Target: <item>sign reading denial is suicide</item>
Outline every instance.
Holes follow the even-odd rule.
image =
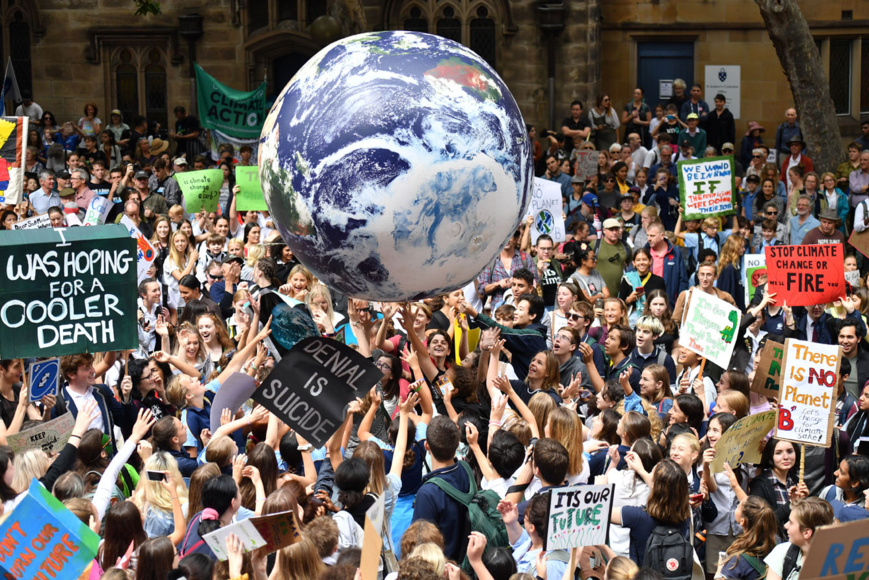
[[[765,248],[768,280],[767,292],[776,294],[776,303],[781,304],[785,302],[791,307],[829,303],[845,295],[844,264],[844,249],[842,244],[818,244],[810,245],[773,246]]]

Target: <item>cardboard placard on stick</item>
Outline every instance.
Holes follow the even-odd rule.
[[[844,249],[842,244],[817,244],[807,245],[773,246],[765,248],[768,282],[766,292],[776,295],[776,304],[786,303],[791,307],[830,303],[845,295],[844,264]]]
[[[55,419],[42,423],[35,427],[15,434],[7,435],[7,441],[10,448],[17,453],[32,448],[38,448],[49,454],[60,451],[66,445],[73,431],[75,420],[71,412],[66,412]]]
[[[302,435],[316,447],[321,447],[343,422],[345,406],[357,397],[361,397],[383,377],[382,372],[368,359],[349,347],[331,339],[320,337],[310,337],[297,342],[275,367],[252,397]]]
[[[776,411],[766,411],[766,412],[750,415],[739,420],[730,427],[721,437],[715,445],[716,456],[710,466],[713,473],[719,473],[724,471],[724,463],[728,463],[734,469],[739,465],[745,463],[759,463],[761,458],[759,447],[760,441],[775,427]]]
[[[223,182],[223,172],[219,169],[204,169],[206,170],[191,171],[176,173],[174,176],[182,192],[186,211],[191,214],[197,213],[203,209],[208,212],[213,212],[217,210],[221,186]]]
[[[869,561],[864,556],[866,546],[869,542],[869,518],[845,523],[818,527],[814,532],[808,552],[804,557],[800,576],[800,580],[858,580],[867,576],[869,569]]]
[[[552,489],[550,496],[547,536],[545,546],[545,550],[568,549],[578,547],[607,544],[615,485],[594,486],[584,485],[572,486]]]
[[[784,345],[768,339],[763,348],[751,385],[750,390],[763,396],[773,398],[779,397],[784,349]]]
[[[781,385],[775,437],[781,439],[818,446],[829,447],[834,426],[837,388],[842,351],[839,345],[824,345],[818,343],[787,339],[785,343]]]
[[[680,202],[684,212],[683,219],[688,220],[703,219],[709,217],[732,215],[736,212],[736,194],[735,175],[733,170],[734,156],[724,156],[677,162]]]
[[[237,197],[236,206],[238,211],[269,211],[265,201],[257,166],[236,166],[236,184],[240,187]]]
[[[750,304],[758,287],[766,283],[767,279],[766,264],[765,254],[746,254],[744,257],[744,278],[745,300],[746,305]]]
[[[727,368],[730,362],[741,317],[739,309],[713,295],[696,290],[691,292],[680,331],[680,345],[696,353],[722,368]]]
[[[532,198],[526,211],[525,217],[532,216],[534,220],[531,226],[531,243],[536,245],[538,236],[544,234],[550,235],[556,244],[565,241],[565,227],[563,218],[562,193],[561,185],[557,182],[535,177],[533,181]]]
[[[376,580],[378,576],[378,568],[383,545],[381,530],[383,530],[383,524],[385,512],[385,494],[381,494],[375,502],[368,510],[365,515],[362,551],[360,565],[363,580]]]
[[[583,150],[577,152],[577,155],[574,169],[575,173],[583,182],[587,182],[597,175],[599,154],[597,151]]]

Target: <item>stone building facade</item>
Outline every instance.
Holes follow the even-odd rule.
[[[563,0],[563,30],[542,26],[543,8],[560,3],[531,0],[361,0],[368,30],[405,28],[438,33],[470,46],[495,65],[518,101],[529,123],[549,128],[551,115],[557,127],[575,97],[587,104],[604,91],[621,108],[648,67],[680,60],[687,80],[703,84],[705,65],[741,65],[741,111],[736,130],[743,130],[748,120],[757,120],[771,129],[778,124],[791,100],[790,91],[754,0]],[[238,89],[250,89],[266,78],[274,95],[321,45],[312,38],[309,25],[326,11],[326,0],[163,0],[161,15],[134,16],[134,0],[0,0],[0,45],[4,57],[11,55],[20,84],[32,90],[36,101],[60,120],[79,118],[86,102],[96,103],[104,122],[110,109],[120,108],[128,119],[139,113],[171,124],[173,106],[180,104],[192,109],[190,49],[194,48],[196,61],[221,82]],[[845,138],[855,136],[861,113],[869,114],[869,3],[862,0],[803,0],[800,4],[818,42],[823,60],[834,81],[831,87]],[[201,35],[197,34],[193,13],[201,15]]]

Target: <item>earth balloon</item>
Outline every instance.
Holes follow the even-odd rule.
[[[419,299],[464,286],[493,261],[520,222],[530,199],[533,174],[531,146],[518,105],[497,73],[473,51],[449,39],[422,33],[396,31],[362,34],[342,39],[324,48],[301,68],[277,99],[265,123],[260,140],[259,165],[264,197],[278,229],[299,260],[327,285],[351,296],[386,301]]]

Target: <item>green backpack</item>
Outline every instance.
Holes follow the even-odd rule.
[[[468,464],[462,461],[457,461],[467,473],[470,483],[470,488],[468,492],[462,492],[439,477],[435,477],[428,480],[439,488],[451,498],[468,508],[470,531],[479,532],[485,536],[487,540],[486,550],[510,546],[506,527],[497,508],[500,498],[494,490],[478,490],[472,469]],[[466,555],[460,567],[472,578],[476,577]]]

